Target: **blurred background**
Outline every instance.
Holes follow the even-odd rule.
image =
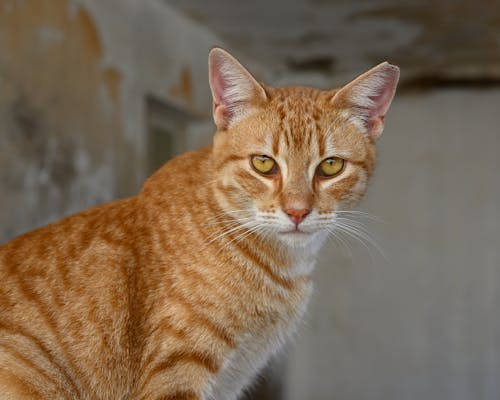
[[[401,82],[380,141],[380,162],[366,200],[359,207],[378,218],[362,218],[377,245],[350,240],[347,246],[333,243],[324,250],[316,275],[317,288],[308,316],[295,343],[271,365],[247,398],[289,400],[457,400],[500,399],[500,3],[495,0],[471,1],[323,0],[162,0],[0,0],[0,243],[26,231],[95,204],[137,193],[146,177],[174,154],[209,143],[214,130],[207,74],[207,53],[212,45],[221,45],[234,53],[259,79],[275,85],[299,84],[334,89],[384,59],[402,67]]]

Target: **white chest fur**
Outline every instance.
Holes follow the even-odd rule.
[[[279,352],[296,331],[301,320],[306,310],[313,284],[309,283],[304,289],[299,303],[294,306],[293,310],[283,311],[282,315],[278,316],[278,322],[256,332],[249,332],[240,339],[240,345],[232,353],[228,358],[216,378],[213,384],[211,393],[206,396],[206,399],[215,400],[236,400],[240,395],[243,389],[249,386],[253,379],[264,366],[272,356]]]

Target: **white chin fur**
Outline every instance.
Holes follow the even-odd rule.
[[[303,232],[277,233],[277,236],[280,241],[291,247],[298,248],[310,248],[319,249],[324,242],[326,238],[326,233],[321,231],[315,232]]]

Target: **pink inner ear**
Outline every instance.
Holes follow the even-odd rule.
[[[371,103],[363,108],[365,115],[364,120],[365,118],[364,124],[370,137],[374,139],[378,138],[382,133],[384,125],[384,118],[386,113],[390,106],[393,96],[395,87],[389,83],[384,82],[384,85],[377,89],[381,92],[375,95],[367,96]]]
[[[231,113],[226,100],[226,95],[228,87],[226,80],[223,77],[221,73],[221,63],[215,60],[210,69],[210,77],[213,99],[213,114],[214,120],[217,126],[222,129],[226,128],[231,117]]]
[[[224,94],[227,88],[227,86],[220,72],[220,63],[215,62],[210,70],[211,76],[211,80],[210,78],[212,88],[212,92],[214,100],[214,103],[219,104],[223,104],[224,100]]]
[[[244,117],[248,111],[252,107],[260,100],[265,100],[266,96],[264,90],[255,80],[247,70],[235,59],[225,51],[216,48],[211,51],[209,58],[209,77],[213,100],[213,111],[215,123],[218,127],[223,129],[227,127],[238,119]]]
[[[369,136],[376,138],[382,133],[384,125],[384,118],[391,104],[397,84],[399,76],[399,68],[388,64],[377,67],[380,69],[373,73],[368,72],[368,76],[364,76],[359,80],[354,81],[352,90],[354,90],[355,95],[351,98],[354,103],[353,106],[359,110],[361,118]]]
[[[372,103],[367,109],[369,113],[369,118],[384,117],[391,104],[395,89],[395,81],[385,81],[382,87],[378,88],[380,92],[376,95],[368,96]]]

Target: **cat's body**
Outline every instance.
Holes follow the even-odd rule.
[[[213,197],[211,185],[206,184],[211,176],[210,150],[206,149],[177,158],[157,173],[138,197],[105,205],[71,217],[18,238],[3,246],[0,253],[2,291],[0,295],[3,323],[0,344],[0,364],[13,357],[12,351],[36,355],[33,361],[39,368],[28,368],[24,359],[18,359],[16,374],[36,386],[45,375],[40,368],[57,372],[49,398],[57,398],[59,378],[63,387],[79,389],[66,394],[91,399],[122,399],[139,387],[148,382],[153,388],[145,398],[156,398],[152,393],[162,393],[161,386],[174,387],[178,383],[180,392],[187,389],[181,382],[195,374],[207,376],[200,380],[200,387],[213,387],[218,399],[230,398],[223,388],[230,387],[233,393],[251,378],[294,327],[310,291],[311,283],[307,275],[294,276],[294,262],[280,272],[285,263],[282,256],[262,251],[252,241],[230,243],[225,252],[219,251],[235,237],[224,237],[207,246],[207,240],[221,229],[212,217],[223,212],[215,202],[206,200]],[[189,181],[199,189],[186,199],[182,186],[168,178],[169,173]],[[201,174],[186,174],[182,164],[195,162],[199,166]],[[184,202],[172,202],[171,198],[183,198]],[[0,394],[7,389],[0,386]]]
[[[203,399],[234,400],[268,360],[294,332],[304,312],[312,289],[311,274],[317,252],[335,219],[337,208],[355,203],[363,193],[375,161],[372,131],[360,132],[359,121],[349,121],[340,96],[334,105],[331,100],[337,93],[304,88],[272,89],[259,93],[258,84],[226,53],[216,48],[212,53],[211,82],[214,95],[214,116],[219,129],[213,147],[185,154],[171,161],[150,178],[138,196],[97,207],[22,236],[0,247],[0,399]],[[315,182],[318,162],[333,155],[345,157],[344,171]],[[227,78],[227,70],[241,75],[238,84],[248,96],[245,113],[238,110],[245,101],[234,89],[234,77]],[[377,118],[383,118],[396,86],[392,76],[388,102]],[[260,156],[252,171],[253,154],[272,154],[276,161]],[[260,172],[261,165],[275,165],[272,170]],[[223,98],[229,91],[232,99]],[[329,137],[335,136],[334,146]]]

